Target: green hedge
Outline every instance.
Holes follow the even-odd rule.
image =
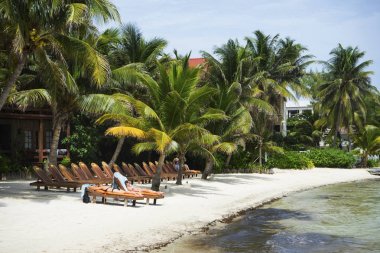
[[[276,154],[271,156],[268,160],[267,165],[271,168],[292,169],[302,169],[313,168],[314,166],[313,162],[303,153],[291,151],[287,151],[283,153],[285,154]]]
[[[310,158],[316,167],[341,168],[352,168],[355,163],[356,160],[353,154],[343,151],[339,149],[327,148],[329,149],[312,149],[307,153],[307,157]]]

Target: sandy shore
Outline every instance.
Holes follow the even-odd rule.
[[[255,174],[235,174],[215,175],[208,181],[203,181],[198,178],[184,180],[184,185],[178,187],[172,182],[163,182],[162,187],[167,186],[165,199],[159,201],[157,206],[140,203],[135,207],[125,207],[120,203],[110,201],[110,204],[82,204],[79,193],[51,190],[38,192],[29,186],[29,182],[22,181],[0,182],[0,252],[120,252],[146,250],[164,244],[190,232],[195,232],[213,221],[223,219],[240,211],[254,207],[292,192],[329,184],[373,178],[366,170],[360,169],[345,170],[341,169],[326,169],[319,168],[305,171],[285,170],[275,170],[275,174],[271,175]]]

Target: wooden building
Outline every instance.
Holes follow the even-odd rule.
[[[50,147],[52,140],[52,116],[49,109],[38,110],[36,109],[28,109],[27,111],[23,112],[10,108],[3,108],[0,114],[0,154],[4,154],[14,160],[31,164],[35,164],[42,163],[47,157],[49,155]],[[69,154],[63,145],[59,143],[59,158]],[[70,129],[68,125],[66,133],[61,135],[61,140],[64,136],[69,135]]]

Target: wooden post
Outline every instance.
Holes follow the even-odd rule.
[[[39,120],[39,124],[38,141],[38,161],[39,163],[43,163],[43,139],[44,127],[43,120],[41,119]]]

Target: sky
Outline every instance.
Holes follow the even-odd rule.
[[[345,47],[350,46],[358,46],[360,50],[367,52],[363,60],[373,60],[374,64],[367,69],[376,72],[372,77],[372,84],[380,90],[380,0],[269,0],[140,0],[111,0],[119,9],[123,23],[134,23],[140,28],[145,38],[161,37],[168,41],[167,52],[172,52],[175,47],[181,55],[192,51],[192,57],[201,57],[201,50],[212,53],[215,46],[221,46],[230,38],[237,39],[244,44],[244,38],[252,36],[254,31],[260,30],[267,34],[273,35],[280,34],[281,38],[289,37],[308,48],[310,54],[314,55],[316,60],[328,60],[330,51],[340,43]],[[312,69],[320,69],[320,66],[314,65]],[[107,27],[112,26],[118,25],[108,23]]]

